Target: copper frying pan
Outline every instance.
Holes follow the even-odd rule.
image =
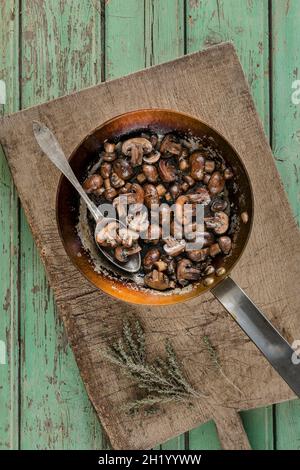
[[[89,255],[84,248],[76,230],[79,202],[76,192],[66,178],[62,177],[59,183],[57,195],[57,222],[62,241],[66,251],[74,264],[90,282],[103,291],[121,300],[136,304],[157,305],[167,305],[189,300],[209,290],[223,305],[297,395],[300,396],[300,365],[293,364],[292,359],[294,350],[269,322],[263,314],[227,274],[222,277],[216,278],[212,286],[195,285],[192,289],[168,294],[144,289],[137,289],[133,282],[125,282],[120,275],[111,276],[105,271],[100,273],[95,271]],[[247,211],[249,218],[248,224],[241,224],[235,236],[232,252],[225,259],[226,273],[230,272],[241,256],[249,238],[253,219],[253,195],[249,177],[240,157],[228,141],[215,130],[203,122],[189,115],[170,110],[158,109],[146,109],[131,112],[118,116],[106,122],[91,132],[79,145],[72,154],[69,161],[77,178],[82,182],[86,175],[86,170],[96,152],[105,139],[113,139],[142,130],[150,130],[159,133],[176,132],[183,135],[190,134],[196,137],[211,136],[234,171],[239,190],[229,189],[231,200],[241,213]]]

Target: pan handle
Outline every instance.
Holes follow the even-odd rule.
[[[286,382],[298,397],[300,397],[300,361],[298,360],[293,363],[292,358],[295,354],[294,350],[275,328],[258,308],[254,304],[240,287],[229,277],[210,290],[213,294],[232,316],[247,335],[259,349],[278,373]]]

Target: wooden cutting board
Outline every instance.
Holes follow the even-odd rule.
[[[114,116],[135,109],[149,107],[169,108],[189,113],[204,120],[224,134],[240,153],[252,181],[255,199],[255,212],[254,225],[250,241],[240,261],[233,272],[233,277],[289,341],[300,338],[300,237],[276,169],[273,157],[254,106],[240,63],[232,45],[225,43],[162,65],[156,66],[120,79],[111,81],[9,116],[0,121],[0,137],[24,208],[47,271],[80,371],[90,397],[114,448],[148,448],[214,418],[224,448],[245,448],[249,445],[241,424],[237,411],[275,403],[293,398],[293,393],[210,293],[185,304],[161,308],[132,306],[113,299],[95,289],[72,265],[64,250],[57,231],[55,211],[55,200],[59,173],[43,156],[32,135],[32,120],[40,120],[52,129],[68,155],[92,129]],[[101,352],[120,332],[124,317],[139,318],[147,333],[147,346],[150,356],[164,351],[164,339],[170,338],[193,387],[210,392],[209,398],[197,400],[192,408],[177,403],[162,406],[160,413],[152,416],[138,415],[130,418],[120,406],[134,397],[135,390],[130,381],[122,375],[118,369],[103,359]],[[203,343],[203,336],[208,336],[219,356],[223,372],[242,392],[237,391],[217,370],[213,369],[209,355]]]

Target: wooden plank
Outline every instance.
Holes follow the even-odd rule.
[[[299,2],[295,0],[283,0],[280,2],[272,1],[272,56],[273,118],[272,141],[275,160],[296,219],[300,223],[300,118],[300,104],[292,101],[292,94],[297,90],[291,87],[295,81],[300,79],[300,55],[299,32],[300,13]],[[299,400],[285,404],[277,405],[275,413],[276,421],[276,449],[299,449],[300,411]]]
[[[167,442],[163,443],[159,446],[159,450],[182,450],[186,449],[186,439],[189,433],[185,433],[187,434],[182,434],[179,436],[169,440]]]
[[[35,448],[60,449],[81,449],[100,448],[102,444],[102,434],[98,419],[89,401],[62,326],[56,311],[52,294],[45,276],[43,267],[25,217],[22,211],[21,218],[21,336],[22,340],[21,395],[21,447],[25,449]],[[98,82],[101,78],[101,45],[100,14],[89,0],[35,2],[24,0],[22,4],[22,107],[27,107]]]
[[[144,3],[139,0],[127,2],[122,2],[122,7],[120,12],[120,0],[111,0],[107,5],[105,10],[106,38],[106,47],[105,51],[106,63],[106,78],[116,78],[132,71],[169,60],[184,53],[184,0],[145,0],[144,8],[140,5]],[[184,448],[184,435],[162,445],[162,449]],[[132,20],[140,35],[135,38],[140,44],[132,50]],[[118,45],[122,44],[122,56],[120,53]],[[168,21],[163,21],[167,13]]]
[[[256,206],[253,231],[242,258],[234,270],[233,276],[286,337],[300,334],[298,310],[300,306],[297,283],[286,283],[287,275],[295,279],[299,278],[300,255],[299,235],[278,177],[272,156],[257,116],[237,58],[231,45],[225,44],[130,76],[101,85],[4,119],[0,132],[0,138],[9,159],[28,218],[35,235],[52,284],[59,298],[59,303],[82,374],[93,402],[116,447],[149,447],[215,416],[218,407],[240,409],[267,405],[271,400],[278,401],[288,399],[294,395],[219,305],[209,294],[185,304],[161,308],[136,307],[113,299],[100,292],[85,290],[86,279],[77,277],[77,272],[68,259],[57,233],[55,222],[55,190],[59,175],[47,160],[42,158],[32,134],[32,120],[38,118],[47,122],[53,129],[68,155],[73,148],[75,140],[80,140],[95,126],[117,114],[144,106],[175,108],[199,116],[221,130],[241,154],[250,175],[255,196],[261,203]],[[101,350],[120,328],[124,315],[132,315],[140,319],[153,336],[148,342],[150,353],[162,351],[166,335],[171,336],[175,348],[184,364],[187,375],[192,378],[195,386],[214,391],[218,395],[204,402],[199,399],[190,410],[181,404],[169,404],[159,416],[129,418],[121,409],[121,403],[133,397],[133,392],[126,378],[120,376],[118,371],[101,358]],[[242,397],[235,396],[221,374],[203,375],[208,366],[207,351],[199,346],[203,333],[210,337],[217,350],[226,375],[243,391]],[[29,197],[28,191],[32,191],[32,181],[35,182],[36,198]],[[73,295],[65,291],[66,284]],[[18,158],[24,148],[23,159]],[[105,395],[98,394],[105,387]],[[78,291],[74,296],[74,285]]]
[[[19,414],[18,409],[18,378],[19,374],[18,347],[18,220],[18,201],[5,157],[0,146],[0,256],[1,260],[0,279],[0,337],[1,345],[5,350],[5,356],[0,358],[0,449],[18,449]],[[1,10],[0,23],[0,80],[4,80],[6,87],[6,105],[0,105],[0,117],[3,112],[8,113],[18,110],[19,106],[18,67],[18,50],[19,18],[18,1],[12,0],[7,1],[1,0],[0,5]]]
[[[299,440],[300,432],[300,400],[294,400],[283,404],[276,405],[275,410],[276,427],[275,448],[279,450],[300,450],[300,438]]]
[[[268,72],[268,0],[253,0],[249,1],[241,0],[200,0],[187,0],[187,52],[192,52],[223,41],[232,41],[234,44],[247,77],[256,106],[267,133],[269,128],[269,95]]]
[[[184,0],[145,0],[145,65],[150,66],[158,64],[175,58],[184,54],[185,47],[184,42]],[[188,435],[183,434],[160,445],[161,450],[184,450],[186,442],[188,443]]]
[[[111,0],[105,3],[105,78],[106,80],[118,77],[140,69],[144,67],[145,63],[144,34],[144,0]]]
[[[251,88],[252,95],[267,134],[269,133],[269,91],[268,66],[268,0],[256,0],[249,2],[242,0],[206,0],[202,1],[196,0],[188,0],[186,15],[187,52],[192,52],[206,46],[229,40],[233,42],[235,46]],[[247,416],[244,421],[249,437],[256,433],[256,425],[257,421],[265,424],[264,432],[258,434],[261,439],[252,442],[257,447],[262,448],[265,444],[269,446],[272,441],[272,414],[265,410],[261,409],[247,412]],[[199,429],[199,448],[212,443],[215,437],[214,428],[207,425],[207,429],[213,432],[209,438],[205,434],[204,441],[201,441],[203,434]],[[192,441],[194,442],[198,431],[193,431]]]
[[[273,422],[273,406],[268,406],[270,407],[261,408],[254,410],[250,410],[242,412],[241,415],[244,427],[247,433],[252,450],[274,450],[274,431],[275,433]]]
[[[156,65],[171,60],[184,54],[185,47],[184,42],[184,0],[145,0],[145,66]]]
[[[217,450],[222,449],[219,439],[215,423],[212,420],[202,425],[197,428],[190,431],[189,436],[189,450]]]

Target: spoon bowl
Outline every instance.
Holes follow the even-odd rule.
[[[128,261],[121,263],[111,255],[108,249],[104,249],[96,242],[100,228],[103,228],[103,223],[115,222],[120,226],[127,227],[116,219],[110,218],[105,218],[102,213],[90,199],[80,184],[73,171],[59,143],[54,135],[47,126],[34,120],[33,125],[33,131],[37,142],[44,153],[51,161],[63,174],[70,182],[77,191],[86,204],[96,223],[95,233],[94,234],[96,245],[103,255],[113,264],[119,268],[129,273],[133,273],[138,272],[141,266],[141,257],[139,253],[137,253],[129,257]]]

